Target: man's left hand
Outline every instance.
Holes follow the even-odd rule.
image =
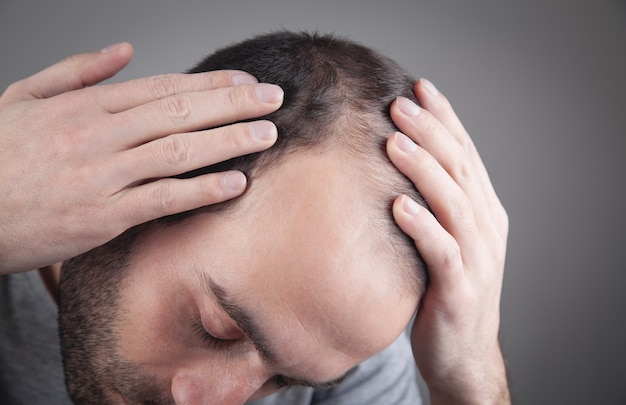
[[[402,132],[392,135],[387,144],[388,155],[399,170],[412,180],[427,202],[433,213],[418,205],[407,196],[399,196],[394,203],[393,214],[400,227],[413,239],[428,268],[430,283],[424,295],[412,329],[413,352],[419,369],[428,387],[432,403],[510,403],[505,366],[498,339],[500,315],[499,311],[508,229],[508,217],[493,188],[484,166],[472,141],[447,100],[430,82],[422,79],[415,84],[414,93],[422,108],[405,98],[398,98],[391,107],[392,118]]]

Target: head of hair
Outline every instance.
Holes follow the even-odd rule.
[[[249,182],[284,159],[298,152],[322,153],[329,148],[343,148],[350,159],[368,178],[362,185],[371,199],[376,226],[373,232],[377,233],[403,274],[399,281],[414,293],[422,293],[427,282],[425,266],[411,239],[406,236],[394,222],[391,211],[392,200],[399,194],[407,194],[424,206],[425,202],[412,183],[393,166],[386,153],[385,146],[388,137],[397,129],[390,118],[390,105],[397,96],[404,96],[416,102],[412,90],[416,80],[394,61],[376,51],[350,40],[330,35],[302,32],[279,31],[258,36],[218,50],[204,59],[187,73],[195,73],[226,69],[240,70],[250,73],[261,82],[277,84],[284,90],[284,102],[281,108],[265,117],[276,125],[279,135],[275,145],[266,151],[243,156],[187,173],[179,177],[189,177],[212,172],[235,169],[246,173]],[[174,221],[198,212],[216,211],[235,208],[240,198],[167,218],[164,222]]]

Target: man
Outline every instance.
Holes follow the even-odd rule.
[[[391,62],[351,43],[283,32],[251,40],[217,53],[198,66],[200,70],[231,68],[247,70],[262,80],[277,83],[286,90],[285,107],[272,116],[281,136],[272,151],[228,162],[206,171],[234,168],[246,171],[251,183],[245,195],[236,201],[149,223],[132,229],[110,243],[66,263],[60,284],[62,346],[68,387],[75,401],[83,403],[126,401],[156,403],[240,403],[272,393],[285,385],[309,385],[322,389],[345,379],[347,384],[317,392],[291,390],[265,401],[297,400],[315,403],[366,403],[362,394],[367,389],[372,403],[411,403],[416,395],[400,377],[409,357],[393,354],[402,351],[403,339],[381,353],[402,334],[421,298],[426,308],[424,267],[419,256],[393,222],[390,211],[394,196],[407,193],[420,200],[410,182],[393,169],[381,147],[393,129],[387,113],[389,104],[400,94],[410,95],[413,81]],[[393,203],[395,220],[413,238],[429,266],[440,264],[408,219],[424,214],[406,196]],[[395,164],[415,182],[414,170],[402,160],[419,148],[397,133],[387,151]],[[423,181],[431,209],[446,222],[441,202],[434,198],[428,181]],[[472,380],[450,381],[453,390]],[[406,99],[397,100],[397,108],[407,110]],[[445,391],[435,384],[430,392],[436,395]],[[455,269],[454,256],[448,255],[449,268]],[[372,363],[380,368],[377,373],[366,367]],[[430,274],[436,287],[441,276]],[[397,119],[405,126],[412,121]],[[484,353],[495,354],[490,346]]]

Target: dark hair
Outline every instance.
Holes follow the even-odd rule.
[[[314,149],[323,153],[324,149],[343,147],[352,155],[355,164],[367,174],[368,182],[361,186],[367,190],[379,218],[376,232],[384,238],[399,266],[405,270],[401,282],[415,293],[423,292],[427,278],[424,264],[412,241],[395,224],[391,211],[392,200],[401,193],[407,194],[426,207],[426,204],[411,182],[392,165],[385,151],[386,140],[397,129],[391,119],[389,111],[391,102],[399,95],[415,100],[412,90],[415,80],[394,61],[360,44],[330,35],[325,35],[280,31],[255,37],[221,49],[205,58],[187,73],[194,73],[225,69],[243,70],[253,75],[260,81],[280,85],[285,93],[283,107],[264,118],[275,122],[279,135],[276,144],[267,151],[236,158],[184,174],[179,177],[189,177],[207,173],[233,169],[243,171],[251,182],[265,170],[295,152]],[[235,206],[240,199],[233,200],[165,218],[162,223],[175,222],[196,213],[229,209]]]

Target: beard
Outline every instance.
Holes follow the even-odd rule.
[[[150,375],[138,365],[125,361],[117,352],[118,335],[116,331],[120,319],[123,315],[120,303],[120,291],[123,287],[132,247],[138,236],[139,228],[133,228],[107,244],[72,259],[64,263],[59,288],[59,331],[66,385],[70,396],[76,404],[114,404],[122,402],[122,398],[133,404],[170,404],[174,403],[169,391],[169,386]]]

